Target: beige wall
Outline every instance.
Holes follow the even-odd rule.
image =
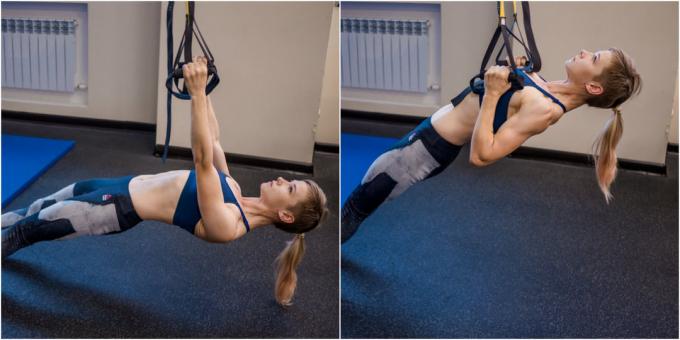
[[[339,7],[334,7],[332,17],[328,42],[320,108],[319,113],[320,117],[316,127],[316,142],[326,144],[339,145],[339,130],[338,126],[339,122]]]
[[[221,142],[226,152],[235,153],[308,164],[312,162],[314,139],[314,126],[318,120],[322,84],[333,2],[284,3],[241,3],[199,2],[196,7],[196,14],[200,28],[214,56],[222,80],[211,96],[221,128]],[[166,99],[165,78],[166,69],[165,23],[156,27],[161,29],[159,58],[156,65],[159,75],[156,90],[158,94],[156,144],[164,143],[166,117],[165,106]],[[190,147],[190,102],[173,99],[173,126],[171,146]],[[174,37],[179,37],[183,30],[183,12],[181,8],[174,13],[175,23]],[[159,10],[164,15],[166,8],[165,1]],[[200,50],[195,43],[194,51]]]
[[[426,93],[345,87],[342,90],[341,107],[344,109],[371,112],[383,112],[415,116],[427,116],[440,107],[440,91],[436,89],[440,87],[441,81],[440,77],[443,73],[440,68],[440,61],[441,51],[438,45],[441,40],[441,19],[439,3],[428,1],[414,1],[395,3],[377,2],[342,2],[341,17],[348,18],[371,18],[409,20],[427,20],[429,24],[428,31],[428,41],[431,47],[429,55],[428,80],[429,89]]]
[[[595,2],[543,2],[532,4],[532,18],[538,46],[545,64],[541,74],[547,79],[559,79],[565,75],[561,61],[573,55],[581,48],[593,50],[614,46],[620,47],[632,56],[643,79],[642,93],[622,106],[625,128],[618,150],[618,157],[627,159],[656,164],[664,164],[670,113],[672,109],[678,60],[678,2],[611,2],[607,3]],[[594,138],[609,117],[610,111],[583,107],[569,113],[557,124],[544,133],[531,139],[526,145],[543,148],[588,153]]]
[[[87,57],[78,61],[86,63],[87,74],[83,75],[87,88],[72,95],[45,91],[34,91],[3,89],[2,109],[77,117],[148,123],[155,123],[158,70],[158,32],[160,24],[159,3],[109,2],[95,2],[87,4],[87,29],[86,36]],[[35,3],[31,12],[52,17],[52,4],[44,3]],[[41,11],[41,7],[47,10]]]
[[[478,72],[485,51],[497,24],[496,7],[496,2],[480,2],[474,3],[463,2],[459,3],[441,3],[442,36],[441,44],[442,56],[442,73],[440,106],[449,103],[450,99],[454,97],[468,84],[471,77]],[[542,52],[545,46],[539,43]],[[534,29],[538,31],[537,25],[533,25]]]
[[[222,81],[212,96],[221,122],[223,145],[228,152],[272,158],[309,164],[312,157],[315,125],[318,121],[318,138],[325,143],[337,143],[337,110],[327,106],[338,87],[325,86],[324,109],[320,110],[322,80],[326,64],[325,58],[329,48],[329,33],[333,3],[200,3],[196,5],[199,24],[216,58]],[[42,91],[3,89],[1,109],[68,116],[158,124],[157,144],[163,144],[165,131],[165,48],[165,2],[88,2],[81,21],[85,42],[79,63],[83,63],[83,71],[77,75],[87,87],[70,94]],[[172,145],[190,147],[188,103],[173,99],[174,122]],[[15,4],[12,10],[21,15],[34,15],[50,17],[69,17],[69,4],[53,3]],[[174,38],[180,37],[184,22],[182,6],[176,6]]]
[[[678,111],[679,106],[678,105],[678,78],[676,78],[675,88],[674,95],[673,107],[671,120],[669,128],[669,135],[668,142],[677,145],[679,137],[678,136],[678,128],[679,130],[678,123],[679,125],[678,116],[679,112]]]
[[[532,24],[544,64],[541,74],[548,80],[561,79],[565,76],[563,62],[582,48],[593,50],[616,46],[632,55],[643,78],[643,90],[640,96],[624,104],[622,108],[626,129],[618,150],[619,157],[636,161],[657,164],[664,164],[668,128],[673,100],[674,84],[677,75],[678,35],[677,2],[531,2]],[[441,87],[439,105],[443,105],[460,92],[477,70],[497,22],[495,2],[442,2],[440,7],[441,19]],[[525,146],[582,153],[590,153],[592,142],[609,117],[610,111],[583,107],[570,113],[546,132],[529,140]],[[347,107],[343,97],[342,108],[361,109],[374,112],[426,116],[434,112],[415,98],[411,107],[393,105],[387,97],[376,97],[359,107],[357,103],[351,103],[352,107]]]

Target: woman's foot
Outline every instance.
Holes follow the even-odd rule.
[[[351,203],[348,201],[343,205],[341,215],[341,242],[343,243],[353,236],[358,229],[360,225],[363,221],[368,215],[362,214],[352,207]]]
[[[9,227],[1,230],[2,238],[2,242],[1,246],[2,254],[2,259],[5,259],[23,247],[23,243],[21,239],[18,234],[18,228],[14,227]]]

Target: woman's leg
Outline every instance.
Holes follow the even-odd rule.
[[[14,224],[20,220],[54,204],[55,203],[70,198],[74,197],[73,193],[74,183],[63,188],[55,193],[37,200],[32,203],[27,207],[2,214],[1,223],[3,229]]]
[[[414,184],[439,173],[454,160],[461,147],[449,143],[440,137],[432,127],[430,119],[426,120],[408,134],[389,150],[378,157],[369,168],[361,183],[350,195],[343,206],[341,215],[342,235],[342,242],[346,241],[355,233],[362,222],[385,201],[396,197],[401,194]]]
[[[41,241],[65,239],[86,235],[99,235],[115,233],[127,230],[138,224],[141,220],[134,210],[127,188],[127,182],[122,185],[104,188],[82,195],[73,197],[53,204],[29,216],[2,230],[2,259],[22,248]]]
[[[1,221],[2,229],[14,224],[20,220],[54,204],[61,201],[85,194],[107,187],[115,186],[127,180],[128,177],[121,177],[119,178],[104,178],[85,180],[68,185],[55,193],[37,200],[32,203],[27,207],[2,214]]]

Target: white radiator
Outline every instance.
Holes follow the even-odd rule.
[[[341,71],[342,87],[348,87],[417,92],[428,92],[428,81],[430,52],[428,32],[429,21],[425,20],[392,20],[343,18],[341,24]]]
[[[76,62],[75,21],[51,20],[36,20],[21,18],[2,18],[2,87],[41,90],[47,90],[67,92],[73,92],[75,88],[75,70]]]

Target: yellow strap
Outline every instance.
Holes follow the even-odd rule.
[[[514,0],[512,1],[513,5],[513,15],[516,16],[517,12],[516,0]]]
[[[189,1],[186,1],[185,5],[186,13],[186,17],[190,16],[189,15]]]

